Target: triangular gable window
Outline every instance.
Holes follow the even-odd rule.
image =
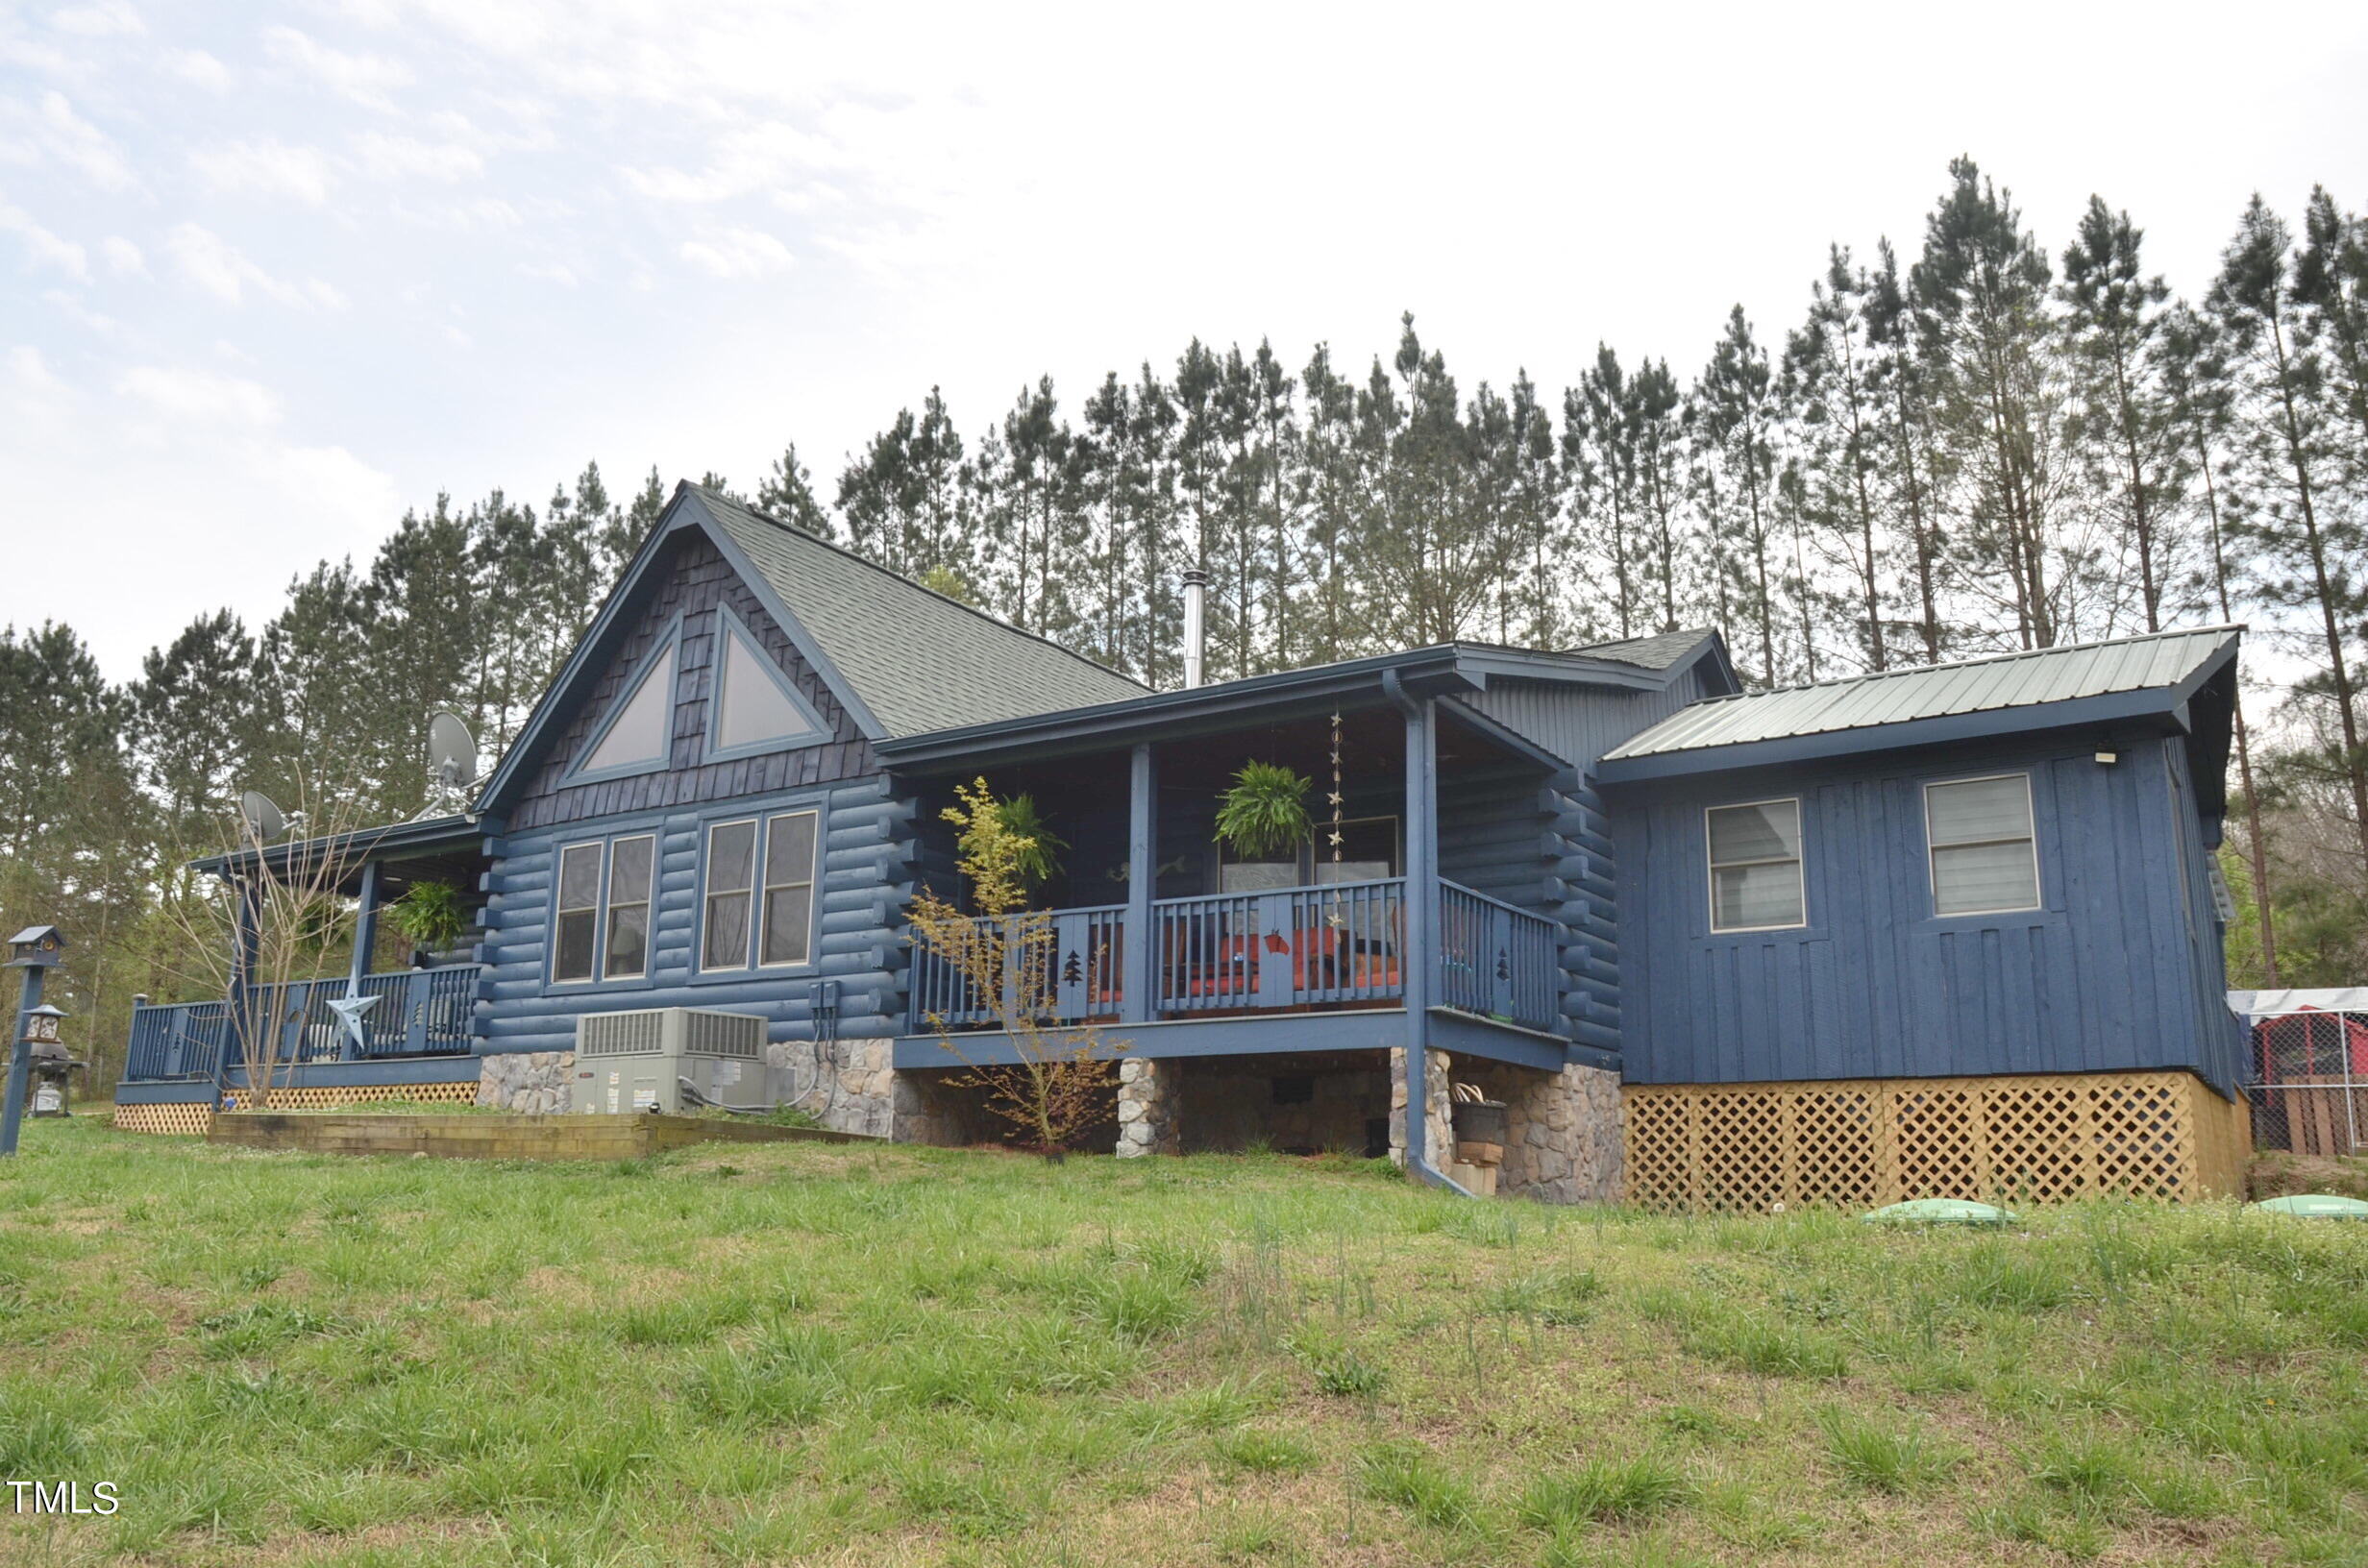
[[[665,764],[668,755],[675,687],[675,649],[671,639],[663,652],[647,670],[577,769],[580,774]]]
[[[825,739],[828,731],[819,716],[734,618],[719,611],[718,678],[710,734],[710,751],[723,754],[777,749]]]

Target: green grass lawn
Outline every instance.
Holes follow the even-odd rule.
[[[35,1123],[0,1188],[0,1478],[114,1482],[121,1512],[63,1522],[0,1513],[0,1558],[12,1563],[662,1564],[1430,1564],[2368,1561],[2368,1228],[2262,1217],[2229,1207],[2043,1212],[2016,1234],[1888,1234],[1833,1215],[1696,1221],[1443,1198],[1365,1165],[1248,1158],[1043,1163],[991,1154],[798,1144],[716,1146],[626,1166],[552,1166],[244,1154],[78,1124]]]

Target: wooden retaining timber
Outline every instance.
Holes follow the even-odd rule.
[[[1920,1197],[1955,1197],[2015,1205],[2114,1196],[2170,1200],[2242,1194],[2251,1143],[2249,1106],[2223,1098],[2193,1075],[2179,1071],[1704,1085],[1629,1085],[1622,1090],[1628,1192],[1632,1203],[1662,1210],[1753,1211],[1820,1205],[1865,1209]]]
[[[579,1114],[451,1115],[227,1113],[212,1117],[209,1142],[263,1150],[359,1155],[429,1155],[432,1157],[543,1160],[619,1160],[643,1157],[702,1142],[808,1141],[849,1143],[880,1141],[851,1133],[655,1114],[618,1115]]]

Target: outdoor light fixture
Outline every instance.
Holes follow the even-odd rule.
[[[2118,762],[2117,752],[2099,750],[2094,755],[2094,759],[2099,765],[2111,766]]]
[[[43,1004],[28,1010],[22,1042],[37,1048],[37,1056],[41,1054],[37,1047],[61,1045],[60,1025],[66,1015],[53,1005]]]

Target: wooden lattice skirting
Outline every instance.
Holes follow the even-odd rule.
[[[474,1078],[465,1081],[419,1084],[282,1087],[271,1093],[271,1109],[282,1111],[315,1111],[350,1105],[395,1101],[433,1104],[473,1105],[476,1101],[480,1083]],[[145,1133],[203,1136],[210,1130],[213,1115],[210,1105],[200,1103],[116,1105],[111,1123],[117,1130]],[[244,1090],[233,1090],[229,1096],[237,1111],[251,1110],[252,1095]]]
[[[2176,1200],[2211,1195],[2241,1195],[2251,1142],[2249,1112],[2185,1072],[2119,1073],[1703,1085],[1630,1085],[1623,1089],[1627,1187],[1633,1203],[1664,1210],[1764,1211],[1816,1205],[1868,1208],[1912,1198],[1948,1196],[2025,1205],[2113,1195]]]

